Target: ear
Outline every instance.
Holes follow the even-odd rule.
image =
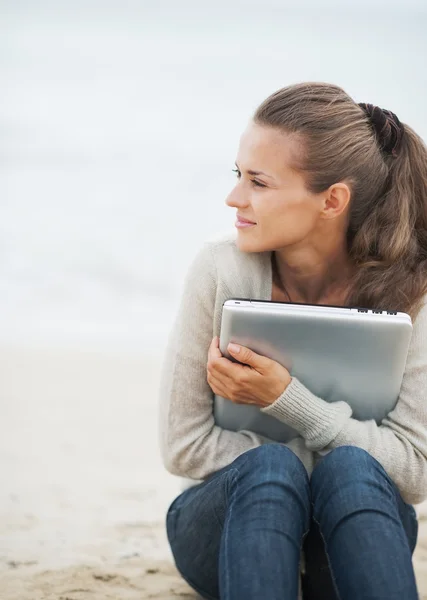
[[[349,204],[351,196],[351,192],[349,184],[342,182],[331,185],[327,191],[324,200],[322,215],[324,219],[333,219],[343,214]]]

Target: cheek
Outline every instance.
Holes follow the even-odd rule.
[[[239,232],[236,241],[237,247],[244,252],[260,252],[274,250],[299,243],[306,238],[315,229],[318,217],[318,211],[313,200],[305,195],[300,189],[296,189],[292,193],[288,192],[286,196],[266,192],[251,198],[252,213],[256,218],[258,224],[253,230],[249,229]],[[296,201],[295,198],[302,198]]]
[[[317,213],[312,202],[303,200],[301,201],[295,201],[281,202],[266,208],[263,213],[260,219],[261,226],[259,232],[263,237],[268,238],[272,242],[278,245],[294,244],[305,238],[315,227],[317,220]]]

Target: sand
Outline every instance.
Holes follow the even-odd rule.
[[[167,541],[164,520],[168,505],[179,492],[179,480],[164,470],[158,453],[156,395],[160,364],[158,358],[133,354],[14,348],[0,348],[2,371],[0,387],[0,471],[2,475],[2,493],[0,497],[0,596],[2,600],[129,600],[147,598],[198,598],[176,571]],[[418,507],[420,522],[420,536],[414,560],[421,599],[427,599],[427,504]]]

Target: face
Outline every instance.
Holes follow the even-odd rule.
[[[237,244],[240,250],[247,252],[257,252],[277,250],[302,244],[309,239],[316,229],[323,206],[321,195],[312,193],[306,188],[303,176],[292,167],[298,152],[298,142],[289,135],[276,129],[258,125],[251,121],[241,138],[236,163],[236,173],[238,181],[226,200],[227,205],[236,209],[237,215],[255,224],[247,226],[239,223],[236,216]]]

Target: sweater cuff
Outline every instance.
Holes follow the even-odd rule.
[[[342,401],[331,403],[327,402],[311,393],[296,377],[292,377],[290,383],[281,395],[270,405],[259,410],[264,413],[274,417],[292,427],[308,442],[307,447],[313,450],[323,449],[333,440],[342,428],[346,420],[352,416],[352,409],[347,403]]]

